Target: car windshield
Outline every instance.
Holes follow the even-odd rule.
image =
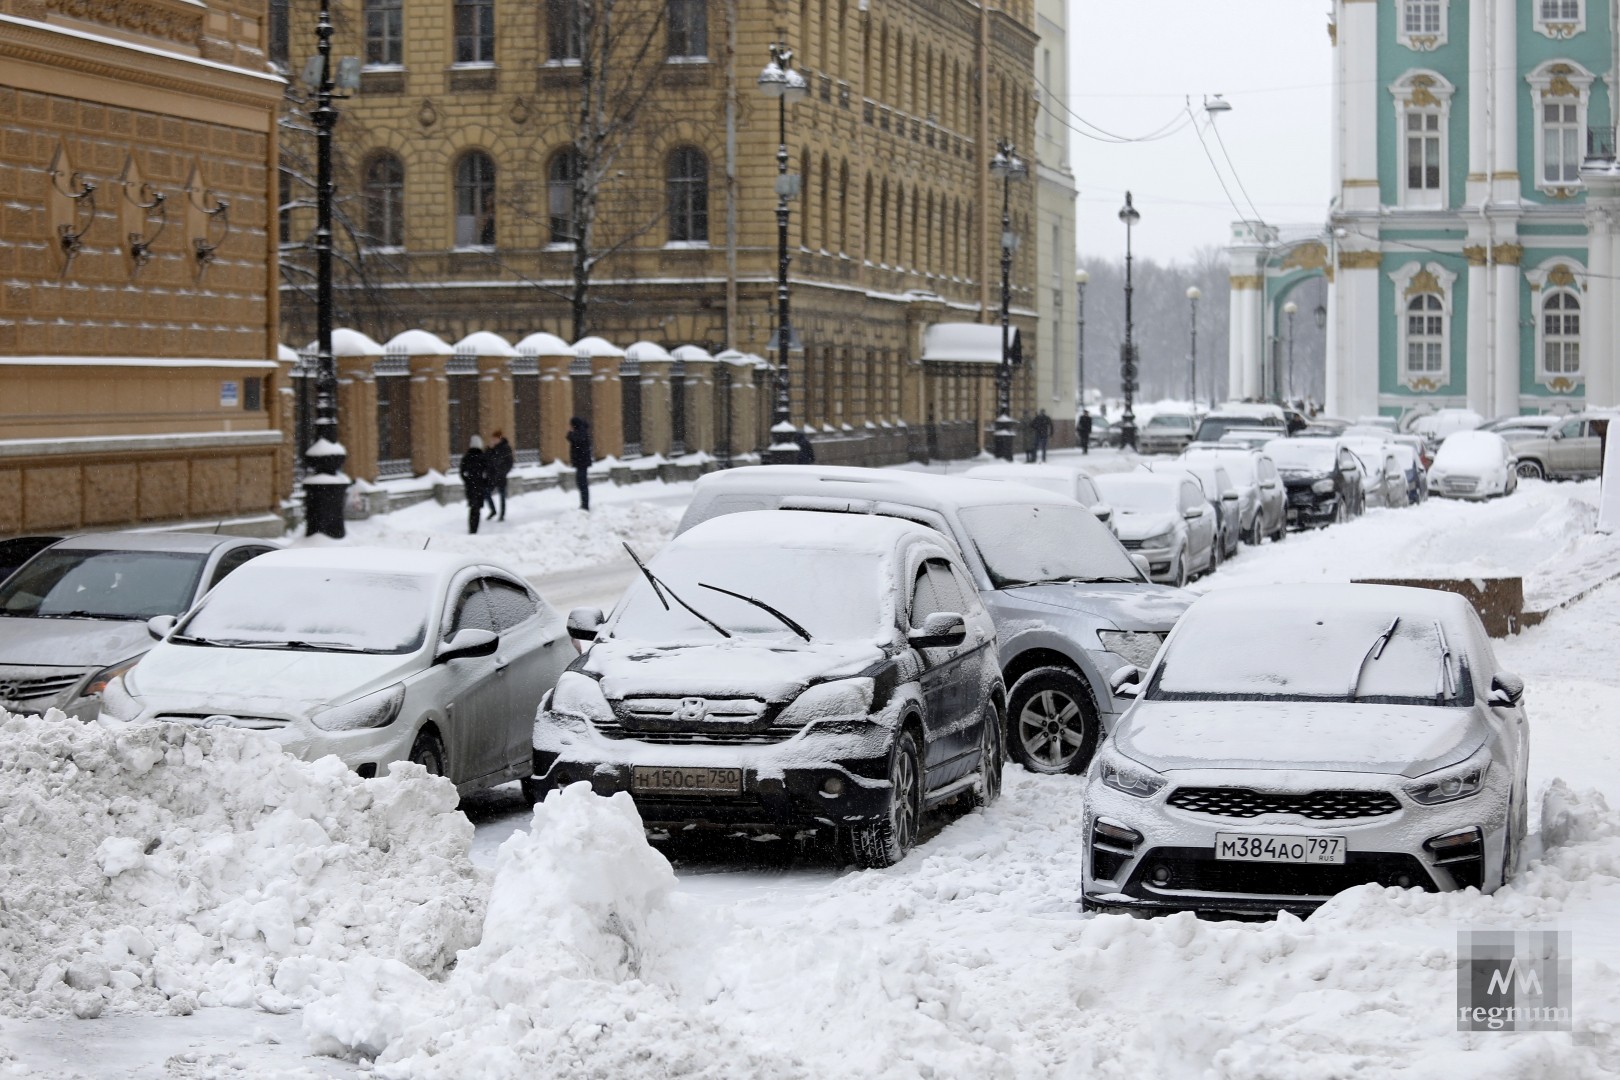
[[[996,589],[1027,583],[1056,581],[1105,582],[1138,582],[1143,579],[1125,549],[1095,514],[1077,505],[1010,504],[963,507],[957,514]]]
[[[1399,705],[1472,705],[1473,693],[1467,670],[1439,622],[1434,619],[1367,610],[1313,611],[1290,609],[1227,610],[1199,618],[1196,610],[1183,617],[1144,696],[1155,701],[1353,701]]]
[[[180,552],[59,549],[44,551],[0,585],[0,611],[8,616],[145,620],[158,615],[179,615],[190,607],[207,555],[199,552]]]
[[[1180,430],[1190,430],[1192,426],[1192,417],[1186,415],[1168,414],[1154,415],[1147,423],[1147,427],[1169,428]]]
[[[1236,429],[1246,429],[1280,427],[1282,426],[1264,418],[1252,417],[1227,416],[1223,417],[1211,416],[1204,419],[1199,425],[1196,437],[1198,441],[1207,442],[1219,441],[1226,432]]]
[[[249,563],[231,574],[209,593],[196,612],[179,627],[174,640],[181,644],[339,652],[408,653],[422,647],[433,600],[433,578],[421,574]]]
[[[674,594],[667,605],[645,576],[635,578],[602,637],[618,640],[664,644],[717,642],[724,638],[703,616],[735,637],[778,639],[803,644],[802,636],[759,604],[773,608],[809,634],[812,641],[876,641],[896,627],[885,560],[866,552],[780,546],[768,549],[703,545],[666,549],[649,566],[663,587]]]
[[[1307,439],[1276,439],[1266,444],[1265,451],[1274,461],[1281,472],[1295,472],[1328,473],[1335,469],[1337,457],[1336,443],[1328,440]]]
[[[1100,492],[1106,501],[1118,512],[1127,514],[1138,513],[1164,514],[1177,512],[1179,504],[1179,485],[1173,482],[1140,476],[1109,474],[1094,478]]]

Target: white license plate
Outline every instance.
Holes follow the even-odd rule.
[[[742,770],[736,768],[634,766],[632,778],[632,792],[639,793],[713,795],[740,795],[742,791]]]
[[[1273,863],[1324,864],[1344,864],[1346,856],[1347,845],[1343,837],[1256,834],[1217,833],[1215,844],[1215,856],[1216,860]]]

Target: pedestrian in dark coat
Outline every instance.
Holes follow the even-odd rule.
[[[469,440],[468,450],[461,457],[459,471],[464,487],[465,497],[468,508],[469,533],[476,534],[479,527],[481,512],[488,496],[490,480],[489,459],[480,436],[475,434]]]
[[[796,460],[796,464],[815,464],[815,453],[808,437],[804,432],[800,431],[795,434],[794,440],[798,448],[798,454]]]
[[[1041,409],[1032,422],[1035,443],[1032,457],[1034,461],[1034,454],[1038,454],[1040,462],[1047,461],[1047,450],[1053,427],[1052,421],[1046,410]]]
[[[508,477],[514,465],[514,455],[511,444],[498,429],[493,434],[495,441],[487,452],[490,481],[487,496],[488,515],[492,519],[497,518],[496,495],[499,494],[499,519],[504,521],[506,506]]]
[[[589,511],[588,471],[594,459],[592,439],[588,422],[579,417],[572,417],[566,438],[569,448],[569,459],[576,472],[576,483],[580,498],[580,508]]]
[[[1089,454],[1089,447],[1094,421],[1088,410],[1082,407],[1082,412],[1077,421],[1077,435],[1083,454]]]

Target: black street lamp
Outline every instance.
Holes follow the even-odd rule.
[[[1136,351],[1133,341],[1133,294],[1131,230],[1140,219],[1140,214],[1134,207],[1131,193],[1127,190],[1124,205],[1117,216],[1126,225],[1125,294],[1125,337],[1121,352],[1121,377],[1124,407],[1120,430],[1120,446],[1136,450],[1137,437],[1133,402],[1137,371]]]
[[[345,532],[343,511],[350,480],[342,471],[347,452],[339,441],[336,392],[337,383],[332,344],[333,318],[332,275],[332,207],[334,194],[331,141],[338,114],[333,105],[339,85],[351,90],[358,80],[358,62],[345,57],[340,71],[333,72],[330,40],[333,33],[328,0],[321,0],[317,25],[317,54],[305,69],[305,80],[314,88],[316,106],[311,114],[317,146],[316,202],[317,221],[313,244],[316,256],[317,347],[316,410],[313,442],[303,451],[307,471],[304,480],[306,534],[343,539]]]
[[[1077,290],[1078,330],[1077,351],[1077,412],[1085,407],[1085,297],[1086,287],[1089,282],[1089,274],[1084,268],[1076,270],[1075,279]]]
[[[1185,291],[1191,307],[1190,377],[1190,398],[1192,405],[1196,408],[1198,399],[1197,360],[1197,335],[1198,325],[1197,321],[1198,303],[1202,296],[1201,291],[1197,286],[1191,286]]]
[[[1010,273],[1013,254],[1017,246],[1018,238],[1010,227],[1010,183],[1015,178],[1023,178],[1027,173],[1027,165],[1016,154],[1010,141],[1001,140],[989,165],[990,174],[1002,180],[1003,192],[1001,247],[1001,284],[1000,307],[1001,342],[1000,361],[997,372],[997,416],[994,423],[994,455],[1009,462],[1014,459],[1015,423],[1010,415],[1011,369],[1010,290]]]
[[[772,442],[763,459],[768,464],[792,464],[798,460],[799,449],[795,439],[797,432],[790,418],[789,351],[794,337],[790,317],[789,262],[789,199],[798,195],[801,178],[788,172],[789,155],[787,145],[786,106],[809,97],[809,87],[804,77],[792,68],[792,51],[785,44],[770,45],[770,60],[756,81],[765,97],[777,99],[779,111],[779,143],[776,154],[778,173],[776,182],[778,242],[777,321],[776,338],[777,350],[776,393],[771,430]]]

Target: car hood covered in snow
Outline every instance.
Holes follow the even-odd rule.
[[[780,641],[760,642],[732,640],[706,644],[653,645],[645,642],[605,640],[594,644],[584,660],[584,671],[599,676],[603,694],[614,701],[629,696],[754,696],[767,701],[787,701],[797,696],[807,685],[827,679],[852,676],[884,658],[885,652],[874,642],[818,643],[803,646]]]
[[[1123,511],[1116,512],[1115,519],[1120,540],[1138,540],[1173,530],[1177,521],[1176,515],[1169,513],[1138,513]]]
[[[1050,622],[1054,612],[1083,613],[1122,630],[1168,632],[1193,601],[1192,595],[1175,587],[1145,584],[1073,583],[1056,583],[1000,590],[985,597],[999,624],[1003,618],[1031,618]]]
[[[143,620],[101,620],[27,617],[0,618],[0,665],[72,667],[108,666],[143,652],[155,644]]]
[[[1196,701],[1140,702],[1131,708],[1114,732],[1115,746],[1128,757],[1159,771],[1202,769],[1276,769],[1421,775],[1467,758],[1483,744],[1488,733],[1474,708],[1410,706],[1324,702]]]
[[[210,712],[231,715],[304,715],[327,704],[340,704],[403,679],[423,665],[419,654],[376,654],[225,648],[164,644],[152,650],[133,671],[132,690],[145,708],[182,713]]]

